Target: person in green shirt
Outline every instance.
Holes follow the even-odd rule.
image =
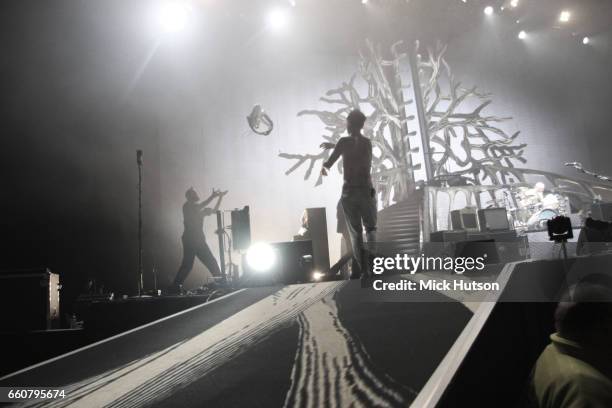
[[[612,407],[612,289],[607,285],[584,283],[574,287],[568,300],[559,303],[555,316],[557,332],[551,335],[551,342],[540,355],[533,369],[531,385],[531,404],[541,408],[608,408]]]

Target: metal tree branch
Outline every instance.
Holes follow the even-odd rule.
[[[329,104],[338,106],[337,110],[302,110],[297,116],[309,115],[315,116],[323,123],[326,133],[322,137],[326,142],[336,143],[345,131],[346,116],[352,109],[360,109],[369,115],[363,131],[363,135],[371,139],[374,149],[372,179],[384,207],[405,197],[414,181],[413,171],[420,166],[413,164],[410,155],[418,150],[410,147],[408,137],[416,133],[409,130],[408,123],[415,118],[406,114],[405,107],[414,101],[404,99],[403,90],[410,86],[403,84],[400,68],[403,61],[408,55],[400,50],[403,43],[399,42],[391,46],[388,53],[389,58],[384,57],[380,46],[376,46],[370,41],[366,41],[365,47],[360,52],[357,72],[353,74],[348,82],[344,82],[337,88],[328,91],[320,100]],[[318,154],[297,154],[279,153],[280,157],[296,161],[285,173],[289,174],[306,165],[304,178],[309,179],[316,164],[327,159],[329,153],[323,152]],[[365,83],[365,90],[358,87],[356,83],[357,77]],[[320,175],[314,185],[322,184]]]
[[[465,88],[455,79],[450,67],[445,58],[447,47],[439,43],[434,50],[428,49],[425,60],[420,54],[417,63],[420,77],[430,145],[435,154],[431,158],[435,176],[459,172],[469,179],[472,184],[501,184],[506,182],[506,176],[510,174],[505,167],[514,168],[516,162],[526,163],[523,153],[526,145],[515,143],[520,132],[510,135],[494,124],[504,122],[512,118],[484,114],[483,112],[492,102],[490,94],[481,92],[475,87]],[[476,107],[472,109],[465,109],[466,104],[476,102]],[[488,165],[499,167],[497,171],[486,171]]]

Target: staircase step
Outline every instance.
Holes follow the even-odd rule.
[[[419,236],[420,234],[420,230],[416,228],[407,228],[407,229],[391,231],[389,230],[378,230],[377,236],[391,236],[395,237],[410,236]]]
[[[385,231],[403,231],[407,229],[412,229],[419,230],[419,223],[410,223],[406,224],[399,223],[390,225],[388,224],[378,228],[380,229],[384,228]]]
[[[404,241],[400,242],[386,241],[378,241],[380,242],[382,247],[396,247],[407,246],[405,245],[411,246],[420,245],[420,241]]]
[[[387,231],[378,231],[377,236],[378,237],[400,238],[407,238],[411,237],[416,238],[420,237],[420,231],[418,230],[411,230],[409,231],[405,231],[393,233],[391,233]]]
[[[378,212],[378,231],[377,238],[381,243],[381,253],[391,256],[395,254],[403,254],[416,255],[420,250],[420,219],[421,213],[420,208],[420,204],[415,197],[393,205]]]
[[[390,220],[409,218],[417,218],[421,215],[418,213],[407,213],[405,214],[399,214],[391,216],[382,216],[379,214],[378,218],[381,219],[392,219]]]
[[[394,232],[386,230],[378,231],[377,235],[379,236],[398,237],[403,237],[420,236],[420,230],[418,229],[406,229],[404,230],[398,231],[394,231]]]

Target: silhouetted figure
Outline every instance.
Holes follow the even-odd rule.
[[[203,221],[204,217],[215,213],[218,209],[221,203],[223,197],[228,191],[222,192],[214,189],[210,197],[201,202],[198,193],[192,187],[185,192],[186,201],[183,206],[184,228],[184,232],[182,237],[183,249],[183,259],[174,281],[173,285],[175,290],[179,290],[186,278],[193,268],[194,260],[196,256],[208,269],[214,277],[221,277],[221,272],[219,266],[208,245],[207,245],[203,229]],[[211,202],[216,198],[218,199],[213,209],[206,206]]]
[[[568,300],[559,303],[555,316],[557,332],[551,335],[551,344],[547,346],[538,359],[532,373],[531,396],[531,405],[541,408],[589,407],[596,408],[612,407],[612,291],[609,284],[582,283],[574,287]]]
[[[323,165],[321,173],[325,177],[329,169],[341,156],[343,160],[343,171],[344,183],[342,189],[341,204],[350,238],[354,263],[361,271],[366,271],[363,253],[363,230],[365,226],[368,244],[375,242],[377,215],[377,201],[371,178],[372,152],[372,142],[360,133],[365,123],[366,117],[360,110],[352,110],[347,117],[347,130],[350,136],[341,138],[336,145],[329,143],[323,143],[321,147],[327,149],[334,148],[330,157]],[[352,278],[358,277],[360,272],[353,270]]]

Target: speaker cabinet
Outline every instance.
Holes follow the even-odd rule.
[[[481,240],[472,240],[460,243],[457,244],[456,251],[456,256],[470,258],[474,259],[482,257],[484,259],[484,263],[489,264],[496,264],[500,262],[499,252],[494,239],[485,239]]]
[[[323,272],[328,271],[330,267],[327,224],[326,219],[326,208],[306,208],[306,220],[309,237],[312,241],[313,259],[314,269]]]
[[[60,287],[59,276],[43,268],[31,270],[7,271],[0,272],[0,311],[0,330],[48,330],[60,327],[60,302],[59,293]]]
[[[455,210],[451,211],[451,225],[453,230],[479,231],[478,216],[476,208],[472,207],[466,207],[459,210]]]
[[[612,222],[612,203],[608,202],[606,203],[597,203],[592,205],[591,210],[591,218],[594,220]]]
[[[441,257],[454,256],[457,244],[465,241],[469,238],[466,230],[459,230],[457,231],[438,231],[430,233],[430,242],[424,243],[423,248],[425,255],[432,257]]]
[[[231,211],[231,223],[232,241],[233,249],[239,251],[248,249],[251,243],[250,216],[250,211],[249,206],[245,206],[242,210],[235,210]]]
[[[478,211],[478,220],[479,218],[480,231],[484,232],[499,231],[506,231],[510,229],[507,212],[506,208],[490,208],[486,209],[482,209]]]
[[[447,242],[458,242],[467,240],[467,232],[463,230],[458,231],[438,231],[430,233],[430,241],[438,243]]]
[[[577,255],[595,254],[595,253],[608,251],[612,249],[612,223],[610,222],[595,220],[591,218],[587,218],[584,225],[581,230],[578,238],[577,247]]]
[[[264,286],[280,284],[290,284],[303,283],[312,281],[313,265],[313,247],[311,239],[295,241],[272,243],[270,245],[273,249],[275,257],[275,262],[269,270],[263,272],[259,272],[252,270],[247,261],[243,257],[244,273],[243,286]]]

